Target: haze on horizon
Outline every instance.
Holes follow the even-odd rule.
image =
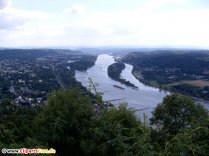
[[[61,0],[63,1],[53,0],[0,0],[0,47],[11,47],[32,46],[36,47],[65,46],[114,46],[157,47],[184,47],[209,48],[209,0],[90,0],[86,1],[80,0]]]

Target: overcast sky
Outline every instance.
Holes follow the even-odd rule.
[[[0,0],[0,47],[9,47],[32,46],[42,47],[59,46],[112,46],[157,47],[186,47],[209,48],[209,0]]]

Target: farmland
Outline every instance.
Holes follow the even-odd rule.
[[[182,81],[183,84],[186,84],[194,86],[203,88],[207,86],[209,86],[209,81],[203,80],[194,80],[190,81]]]

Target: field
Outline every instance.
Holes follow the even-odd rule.
[[[191,85],[203,88],[203,87],[208,86],[209,86],[209,81],[203,80],[194,80],[190,81],[182,81],[182,83]]]
[[[204,74],[209,74],[209,70],[207,71],[205,71]]]

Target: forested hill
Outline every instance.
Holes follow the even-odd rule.
[[[135,53],[137,52],[129,54],[125,57],[124,57],[123,61],[140,66],[145,67],[149,67],[168,68],[180,68],[182,71],[187,72],[195,72],[207,70],[209,66],[209,54],[203,53],[182,53],[184,54],[176,53],[147,53],[149,54],[143,53]]]
[[[133,74],[141,81],[149,85],[162,88],[164,89],[168,89],[172,91],[179,92],[188,95],[207,100],[209,100],[209,91],[208,87],[209,81],[209,52],[206,51],[202,52],[182,52],[165,51],[163,52],[141,53],[135,52],[129,54],[124,57],[120,62],[129,63],[134,66],[133,70]],[[196,84],[192,86],[191,84]]]
[[[0,49],[0,59],[30,59],[35,58],[48,56],[55,55],[64,55],[62,54],[71,55],[81,55],[82,53],[82,52],[71,50],[55,49]]]

